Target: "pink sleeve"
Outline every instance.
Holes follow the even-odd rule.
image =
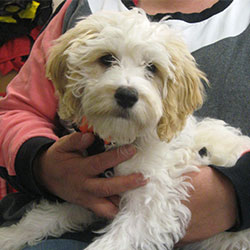
[[[48,54],[48,50],[53,40],[60,36],[65,13],[71,1],[72,0],[68,0],[57,15],[52,20],[48,26],[35,42],[29,58],[22,68],[18,75],[12,80],[7,89],[7,93],[6,97],[0,100],[0,166],[6,167],[10,175],[15,175],[14,165],[16,155],[21,145],[30,138],[40,136],[47,137],[54,140],[58,140],[56,136],[53,132],[53,123],[57,110],[57,101],[55,97],[54,89],[52,84],[45,76],[45,65]]]

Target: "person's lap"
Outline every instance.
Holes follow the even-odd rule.
[[[88,243],[83,242],[75,240],[63,239],[48,239],[50,240],[45,240],[38,244],[34,246],[28,246],[22,249],[25,250],[70,250],[81,250],[85,249],[88,245]]]

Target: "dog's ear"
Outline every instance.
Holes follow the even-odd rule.
[[[184,127],[187,117],[191,114],[197,109],[202,106],[204,97],[204,89],[203,82],[208,83],[204,73],[199,70],[193,57],[188,50],[185,44],[180,40],[176,39],[172,39],[167,45],[167,49],[169,53],[172,65],[172,70],[173,76],[168,78],[166,81],[167,87],[167,94],[163,101],[163,109],[164,107],[163,115],[158,125],[158,134],[161,140],[165,140],[169,141]]]
[[[69,121],[73,121],[77,112],[80,107],[80,99],[73,95],[72,90],[73,89],[68,86],[70,81],[69,79],[74,73],[70,68],[68,60],[69,55],[78,45],[84,46],[89,39],[94,39],[97,35],[98,31],[94,25],[89,25],[88,19],[84,19],[78,23],[75,27],[69,30],[64,34],[57,39],[54,44],[50,49],[48,58],[46,66],[46,76],[51,80],[55,87],[57,94],[59,98],[59,108],[58,112],[61,119]]]

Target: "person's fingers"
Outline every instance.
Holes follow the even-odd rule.
[[[105,198],[100,198],[92,196],[91,197],[90,195],[87,206],[85,203],[85,207],[89,208],[91,210],[97,215],[101,217],[104,217],[109,219],[113,219],[116,214],[118,213],[119,209],[118,207],[109,200]]]
[[[94,135],[89,133],[83,134],[77,132],[61,138],[47,150],[40,159],[41,166],[47,166],[44,168],[45,178],[43,175],[43,180],[41,183],[52,193],[66,200],[90,209],[95,213],[100,216],[108,218],[113,218],[118,211],[119,199],[116,195],[126,191],[147,184],[142,174],[133,174],[128,176],[109,178],[110,179],[101,178],[97,178],[98,174],[102,173],[107,169],[115,166],[131,158],[136,153],[136,149],[132,145],[128,145],[106,152],[88,157],[82,157],[81,153],[91,145],[94,141]]]
[[[89,167],[85,169],[86,176],[87,175],[92,176],[96,176],[102,173],[107,169],[114,167],[123,162],[131,158],[136,153],[136,149],[134,146],[130,145],[126,145],[119,148],[109,151],[95,155],[89,157],[85,159],[84,158],[85,164]]]
[[[115,206],[119,208],[120,201],[121,199],[119,195],[114,195],[109,197],[108,196],[108,200],[110,200]]]
[[[85,189],[89,192],[98,197],[109,197],[115,195],[117,195],[126,191],[140,187],[146,185],[148,182],[141,173],[136,173],[126,176],[120,176],[109,178],[92,178],[86,179],[85,184]]]

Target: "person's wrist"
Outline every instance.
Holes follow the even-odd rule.
[[[49,200],[53,201],[57,200],[58,201],[63,201],[62,199],[54,194],[50,191],[45,183],[44,176],[44,168],[45,160],[44,162],[45,155],[48,149],[48,147],[46,148],[44,148],[38,153],[33,162],[32,169],[34,180],[39,190],[42,197]]]
[[[46,189],[41,176],[42,174],[42,168],[41,159],[42,157],[45,153],[47,149],[46,150],[42,150],[38,153],[33,162],[32,168],[34,179],[38,186],[42,189]]]

